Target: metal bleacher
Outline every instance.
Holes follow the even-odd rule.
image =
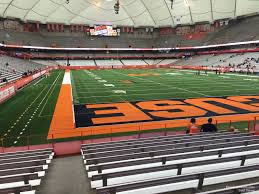
[[[216,190],[207,192],[202,192],[198,194],[238,194],[245,193],[254,194],[259,193],[259,182],[256,182],[258,183],[247,184],[239,186],[228,187],[228,188]]]
[[[95,189],[97,194],[113,194],[117,193],[126,194],[135,194],[139,193],[143,194],[168,193],[178,193],[179,191],[190,190],[195,193],[202,192],[204,187],[217,185],[224,183],[242,180],[252,178],[259,178],[259,136],[255,136],[249,133],[241,133],[222,132],[218,133],[207,133],[191,135],[167,136],[112,142],[81,145],[81,150],[87,174],[91,182],[92,189]]]
[[[54,152],[53,149],[41,149],[43,150],[23,151],[11,153],[1,153],[0,156],[0,194],[8,194],[12,193],[17,194],[35,194],[35,187],[40,186],[41,180],[45,175],[45,173],[54,156]]]

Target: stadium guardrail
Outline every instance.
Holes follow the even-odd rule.
[[[27,77],[19,79],[14,82],[10,83],[8,83],[4,86],[0,88],[0,104],[12,97],[14,95],[15,95],[17,90],[28,84],[41,76],[46,74],[48,71],[52,70],[52,68],[48,68],[41,71]]]
[[[92,135],[91,131],[87,132],[79,132],[79,134],[74,134],[73,131],[64,133],[52,134],[36,134],[20,135],[18,140],[17,136],[9,137],[4,136],[0,137],[0,153],[2,147],[2,152],[6,148],[10,147],[25,146],[29,146],[45,144],[53,144],[63,142],[75,141],[78,140],[82,142],[88,142],[88,143],[113,141],[131,139],[135,139],[149,137],[163,136],[174,135],[185,134],[186,129],[185,127],[177,128],[170,128],[170,125],[164,124],[160,129],[152,130],[146,130],[139,127],[139,130],[135,131],[116,133],[116,131],[113,131],[113,128],[107,129],[108,133],[104,134],[96,135]],[[226,120],[218,122],[218,121],[214,119],[215,123],[220,131],[228,131],[233,132],[242,131],[249,132],[255,134],[259,134],[259,117],[255,117],[249,121],[235,122],[231,120]],[[63,135],[67,137],[68,133],[72,133],[71,134],[70,138],[57,138]]]

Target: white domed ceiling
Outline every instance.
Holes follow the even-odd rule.
[[[253,13],[259,13],[259,0],[173,0],[173,2],[170,0],[120,0],[120,5],[119,14],[115,14],[114,5],[118,0],[0,0],[0,17],[7,18],[7,17],[18,18],[24,21],[38,21],[42,23],[53,23],[76,24],[85,24],[89,25],[96,24],[108,24],[120,26],[133,26],[137,27],[144,26],[154,27],[171,26],[175,26],[178,24],[193,24],[199,22],[212,22],[215,20],[227,18],[232,18]]]

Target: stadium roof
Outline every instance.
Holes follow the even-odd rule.
[[[120,7],[119,14],[115,14],[114,9],[114,5],[117,0],[0,0],[0,17],[11,17],[18,18],[24,21],[39,21],[42,23],[54,23],[77,24],[110,24],[120,26],[133,26],[137,27],[144,26],[154,27],[169,26],[175,26],[178,24],[191,24],[199,22],[211,22],[215,20],[227,18],[232,18],[253,13],[259,13],[259,0],[173,0],[173,5],[171,0],[120,0]]]

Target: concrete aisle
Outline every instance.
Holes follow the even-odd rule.
[[[89,181],[87,177],[83,162],[81,156],[70,156],[72,157],[56,158],[54,159],[51,164],[49,170],[48,170],[46,175],[42,180],[42,182],[40,186],[35,189],[37,190],[36,194],[94,194],[96,193],[92,190],[91,190]]]

